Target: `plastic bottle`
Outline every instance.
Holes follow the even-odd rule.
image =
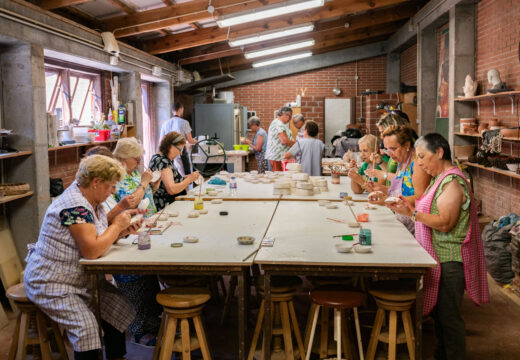
[[[107,120],[110,122],[111,121],[113,121],[113,112],[111,108],[109,108]]]
[[[121,125],[121,124],[125,124],[126,116],[126,109],[124,105],[122,103],[119,107],[118,112],[118,119],[117,123]]]
[[[237,182],[235,177],[231,177],[231,180],[229,181],[230,195],[233,196],[237,196]]]

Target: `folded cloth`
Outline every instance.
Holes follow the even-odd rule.
[[[213,177],[215,178],[210,179],[208,183],[208,184],[217,185],[226,185],[226,181],[218,177]]]

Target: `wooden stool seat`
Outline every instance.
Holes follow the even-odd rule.
[[[295,290],[302,285],[302,281],[300,277],[296,276],[279,276],[275,277],[271,277],[271,293],[284,292],[289,292]],[[262,275],[258,277],[256,286],[259,291],[264,291],[264,276]]]
[[[366,294],[359,292],[338,290],[326,289],[318,289],[310,291],[311,300],[318,305],[326,307],[341,308],[341,309],[358,307],[364,304],[366,299]]]
[[[206,281],[207,278],[203,276],[196,276],[174,275],[159,275],[159,281],[164,285],[168,287],[186,287]]]
[[[19,284],[15,285],[14,285],[8,288],[6,292],[6,297],[16,302],[18,302],[31,303],[31,302],[27,297],[23,282]]]
[[[40,354],[42,360],[52,360],[51,349],[51,343],[49,335],[53,334],[54,338],[62,359],[68,360],[68,356],[64,344],[58,325],[46,315],[33,303],[27,297],[23,283],[12,286],[6,290],[6,297],[13,301],[16,306],[20,311],[18,315],[15,330],[8,357],[8,360],[21,359],[26,359],[27,345],[36,345],[39,347],[33,348],[33,357],[37,359]]]
[[[211,297],[208,289],[202,288],[182,288],[177,287],[173,288],[168,288],[164,290],[157,294],[156,299],[159,304],[165,307],[176,308],[190,308],[198,306],[204,304],[209,301]]]
[[[168,288],[157,294],[156,298],[158,303],[164,307],[164,311],[159,331],[157,344],[154,352],[153,359],[170,360],[173,351],[182,352],[182,360],[187,360],[191,359],[191,351],[195,350],[200,348],[204,360],[211,360],[211,356],[208,345],[201,318],[201,313],[205,303],[211,299],[209,290],[205,288],[177,288]],[[192,319],[196,334],[196,337],[190,336],[190,326],[188,320]],[[180,330],[180,338],[176,339],[177,326]]]
[[[321,323],[321,334],[320,357],[326,357],[328,354],[328,319],[329,315],[328,308],[334,308],[334,338],[336,341],[336,354],[337,360],[342,359],[342,341],[345,348],[345,357],[352,358],[353,356],[352,348],[345,323],[342,327],[345,309],[353,309],[360,359],[363,360],[363,352],[358,314],[357,308],[365,303],[366,295],[361,292],[343,290],[340,288],[324,287],[311,290],[310,295],[312,302],[311,310],[312,324],[309,320],[306,329],[306,339],[307,347],[306,360],[308,360],[312,351],[316,327],[321,308],[323,308]]]
[[[396,290],[379,290],[373,289],[368,292],[374,297],[386,300],[395,301],[411,301],[411,300],[415,301],[416,297],[416,291]]]
[[[388,360],[396,360],[396,345],[406,343],[408,350],[410,360],[415,360],[415,344],[414,329],[411,317],[410,310],[416,298],[416,291],[391,289],[392,290],[370,290],[378,306],[370,341],[367,351],[366,360],[372,360],[375,358],[378,342],[388,343]],[[383,324],[387,315],[384,313],[388,313],[388,327],[382,332]],[[399,313],[401,316],[404,332],[398,329]]]

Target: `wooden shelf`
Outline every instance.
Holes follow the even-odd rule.
[[[19,152],[6,153],[0,154],[0,160],[3,159],[12,158],[21,156],[25,156],[30,155],[34,152],[30,151],[17,151]]]
[[[29,191],[29,192],[19,195],[14,195],[4,196],[4,197],[0,199],[0,204],[1,204],[9,202],[23,198],[31,196],[34,194],[34,191]]]
[[[466,161],[462,164],[472,167],[486,170],[492,172],[511,177],[518,179],[520,179],[520,174],[518,174],[514,172],[506,170],[502,170],[492,167],[486,167],[482,165],[476,163],[472,163],[468,161]]]
[[[457,132],[454,132],[455,135],[469,137],[482,138],[482,136],[477,134],[469,134]],[[503,140],[508,141],[520,141],[520,138],[513,137],[515,138],[507,137],[503,137]]]
[[[486,94],[470,97],[458,97],[453,100],[460,102],[469,101],[476,101],[484,99],[490,99],[499,97],[503,97],[520,95],[520,91],[506,91],[508,92],[503,92],[492,94]]]
[[[108,140],[106,141],[98,141],[91,143],[79,143],[68,145],[61,146],[49,148],[48,151],[59,151],[57,150],[76,148],[87,146],[93,146],[117,142],[119,140]]]

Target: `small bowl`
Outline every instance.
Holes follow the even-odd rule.
[[[329,203],[331,204],[327,204],[326,207],[328,209],[338,209],[338,205],[333,203]]]
[[[199,238],[195,236],[185,236],[183,239],[184,242],[187,243],[197,243],[199,240]]]
[[[215,204],[220,204],[222,203],[222,199],[214,199],[210,201],[212,202],[210,203]]]
[[[209,191],[208,190],[207,195],[212,196],[217,196],[218,194],[218,192],[214,190],[213,191]]]
[[[237,242],[242,245],[251,245],[254,243],[255,239],[254,237],[250,236],[240,236],[237,238]]]
[[[177,217],[179,216],[179,212],[175,210],[170,210],[172,211],[167,212],[168,216],[171,217]]]
[[[512,164],[506,164],[507,167],[509,171],[516,172],[518,169],[520,165],[520,164],[516,164],[514,163]]]
[[[350,244],[346,243],[342,243],[340,244],[335,244],[336,250],[340,253],[348,253],[352,252],[353,246]]]
[[[367,245],[355,245],[354,248],[355,252],[360,253],[368,253],[372,252],[372,247]]]

